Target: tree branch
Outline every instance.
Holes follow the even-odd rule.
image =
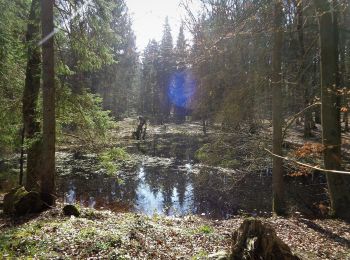
[[[273,153],[269,150],[265,148],[263,149],[273,156],[276,157],[280,158],[287,161],[292,162],[298,165],[312,169],[327,173],[332,173],[341,174],[350,175],[350,172],[348,171],[330,170],[321,168],[317,166],[310,165],[308,164],[302,163],[291,158],[287,157],[280,156]]]
[[[317,102],[305,108],[296,114],[292,116],[292,118],[287,121],[286,125],[283,131],[282,140],[284,140],[287,130],[297,118],[299,116],[304,113],[311,108],[315,107],[316,106],[321,105],[321,102]]]

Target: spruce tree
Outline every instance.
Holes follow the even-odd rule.
[[[171,33],[171,29],[169,23],[168,17],[166,17],[163,31],[163,35],[162,40],[160,46],[160,61],[159,80],[158,80],[160,87],[160,95],[161,117],[161,121],[165,120],[169,117],[171,108],[169,99],[168,94],[171,77],[174,71],[175,64],[174,59],[173,43],[173,39]]]

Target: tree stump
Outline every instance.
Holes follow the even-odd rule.
[[[139,123],[137,127],[136,131],[133,132],[133,138],[137,140],[145,140],[146,133],[147,127],[147,121],[144,117],[140,116],[139,117]]]
[[[80,215],[80,213],[76,206],[72,205],[66,205],[65,207],[64,205],[63,212],[65,216],[72,216],[79,217]]]
[[[29,213],[37,213],[42,211],[44,207],[44,203],[41,199],[39,193],[33,191],[29,192],[23,187],[13,188],[8,194],[4,195],[4,213],[9,215],[22,216]]]
[[[260,220],[252,219],[246,219],[236,232],[234,232],[233,236],[232,251],[230,259],[235,260],[262,260],[260,259],[269,260],[296,260],[300,259],[297,256],[293,255],[290,249],[281,239],[277,237],[276,233],[272,227],[266,224],[263,224]]]

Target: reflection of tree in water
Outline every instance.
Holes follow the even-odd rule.
[[[145,182],[150,188],[150,189],[155,197],[156,197],[158,193],[161,189],[159,180],[162,173],[161,171],[156,169],[157,168],[149,167],[148,169],[148,166],[145,170],[145,174],[144,178]]]
[[[127,178],[121,182],[123,184],[119,185],[121,193],[119,199],[120,197],[122,201],[126,201],[135,206],[137,198],[136,190],[138,186],[140,181],[139,179],[131,178]]]
[[[168,215],[173,207],[173,202],[174,203],[173,199],[178,199],[180,207],[182,207],[184,201],[187,183],[188,179],[185,172],[181,172],[174,168],[167,168],[169,167],[161,168],[154,167],[145,169],[145,183],[150,187],[155,197],[160,190],[163,198],[163,207],[164,213]],[[176,187],[178,198],[172,198]]]
[[[96,176],[95,177],[86,179],[81,177],[73,178],[62,178],[58,180],[58,192],[74,192],[74,201],[67,201],[70,203],[80,203],[85,206],[92,206],[95,208],[108,208],[117,211],[122,209],[126,210],[134,204],[136,200],[136,189],[139,181],[131,178],[121,181],[116,178],[108,178]]]
[[[148,190],[152,197],[147,198],[147,193],[142,205],[146,209],[153,208],[156,204],[155,210],[163,211],[164,214],[183,214],[187,212],[191,212],[199,214],[204,213],[213,217],[224,217],[228,214],[235,213],[239,207],[243,209],[249,207],[247,202],[254,197],[254,202],[260,199],[245,193],[240,189],[235,187],[234,174],[220,171],[207,167],[202,168],[199,174],[191,174],[190,166],[186,165],[182,160],[170,165],[160,165],[152,167],[148,166],[145,167],[142,178],[126,177],[121,180],[114,178],[103,176],[90,175],[88,179],[81,175],[58,178],[58,191],[65,192],[67,197],[69,192],[74,193],[74,202],[83,204],[85,206],[92,206],[96,208],[108,208],[115,211],[126,210],[130,210],[139,204],[140,188]],[[256,206],[255,202],[254,207],[250,206],[253,210]],[[245,183],[241,183],[240,186],[245,185]],[[153,206],[150,205],[151,201]]]
[[[180,207],[183,207],[185,198],[185,194],[188,181],[187,175],[185,174],[179,174],[178,178],[177,179],[177,185],[176,185],[178,196],[179,203]]]
[[[177,142],[177,138],[173,136],[174,145],[170,143],[167,153],[182,154],[184,161],[178,159],[171,165],[156,161],[157,165],[152,166],[147,165],[138,172],[139,176],[123,174],[123,179],[91,174],[79,170],[74,172],[74,176],[59,177],[58,182],[58,192],[65,193],[67,198],[69,192],[74,193],[74,202],[97,208],[108,208],[116,211],[132,209],[148,212],[152,214],[155,210],[161,213],[172,215],[177,214],[184,214],[191,212],[199,214],[204,213],[213,217],[223,217],[236,212],[239,208],[245,210],[253,210],[258,206],[262,207],[264,196],[256,198],[253,187],[262,183],[253,176],[249,179],[242,179],[238,188],[235,178],[239,177],[233,172],[218,170],[208,167],[202,167],[199,173],[193,175],[189,159],[192,143],[188,141]]]
[[[169,215],[170,210],[172,207],[173,203],[172,199],[173,191],[173,184],[169,179],[165,179],[165,182],[162,183],[163,187],[163,192],[162,190],[163,198],[163,209],[165,214],[168,215]]]
[[[193,177],[193,188],[194,204],[198,215],[199,214],[204,213],[211,216],[216,217],[224,217],[228,214],[234,213],[237,209],[237,205],[233,205],[232,200],[233,195],[232,191],[234,184],[234,179],[230,176],[225,173],[213,170],[214,169],[202,168],[199,174],[198,174]]]

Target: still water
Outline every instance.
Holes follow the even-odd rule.
[[[57,165],[56,169],[58,174],[56,181],[58,199],[65,203],[75,203],[97,209],[107,209],[117,212],[137,212],[149,215],[157,214],[173,216],[183,216],[189,214],[197,214],[212,218],[227,218],[239,212],[258,213],[270,211],[271,205],[271,176],[267,174],[248,173],[237,170],[212,167],[198,164],[194,159],[194,154],[199,144],[194,142],[192,138],[186,138],[182,136],[176,139],[167,137],[159,145],[154,140],[144,149],[132,147],[129,152],[136,161],[130,165],[122,165],[121,171],[111,177],[102,169],[96,154],[76,154],[68,152],[56,152]],[[10,174],[0,178],[0,190],[7,191],[17,184],[18,176],[18,169],[13,167],[18,163],[18,158],[14,158],[13,162],[9,162],[6,166],[0,164],[0,174],[2,170]]]
[[[213,218],[228,218],[242,209],[253,212],[258,204],[260,209],[269,208],[270,206],[266,199],[270,196],[270,182],[266,182],[264,177],[244,179],[238,171],[198,165],[190,160],[170,160],[166,158],[146,157],[145,161],[140,163],[134,170],[122,171],[115,177],[109,177],[108,175],[89,172],[94,163],[89,157],[72,159],[75,165],[69,167],[70,163],[65,163],[65,171],[72,171],[58,178],[57,183],[57,192],[60,199],[66,203],[76,203],[96,209],[109,209],[116,212],[137,212],[149,215],[158,214],[172,216],[182,216],[190,214],[198,214]],[[256,195],[253,188],[258,185],[266,187],[266,194]],[[75,166],[84,165],[88,168],[82,169]],[[74,172],[79,170],[78,174]]]
[[[114,211],[133,211],[152,215],[156,213],[172,216],[182,216],[196,212],[193,199],[193,186],[191,182],[192,168],[190,164],[186,164],[186,170],[177,168],[173,165],[164,169],[144,166],[140,165],[135,173],[121,173],[122,177],[107,177],[102,175],[81,177],[60,177],[58,180],[58,193],[65,203],[78,203],[85,206],[100,209],[110,209]]]

